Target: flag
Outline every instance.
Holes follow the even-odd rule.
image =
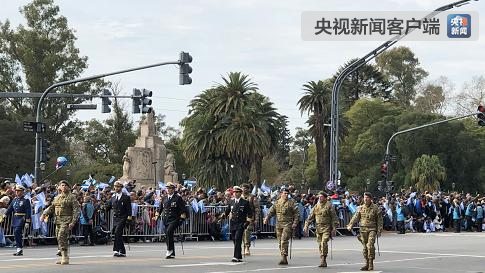
[[[97,200],[101,200],[101,193],[98,188],[97,195]]]
[[[18,174],[16,174],[15,181],[15,183],[21,185],[22,183],[20,177],[19,178]]]
[[[212,195],[214,193],[215,189],[212,187],[208,190],[207,194],[210,195]]]
[[[132,212],[132,216],[137,216],[138,206],[138,204],[136,203],[131,203]]]
[[[166,184],[163,182],[159,182],[159,188],[162,190],[166,190]]]
[[[191,203],[192,208],[196,214],[199,210],[199,207],[196,199],[194,198]]]
[[[36,197],[40,204],[43,205],[45,204],[45,196],[44,192],[40,192],[40,193],[36,195]]]
[[[110,181],[109,179],[108,184],[112,184],[115,180],[116,179],[115,176],[111,176]]]
[[[104,183],[100,183],[96,186],[96,188],[105,189],[103,188],[110,186],[108,184]]]
[[[124,186],[122,189],[122,192],[129,196],[130,194],[126,188]]]
[[[23,184],[27,187],[31,187],[32,185],[32,179],[29,174],[24,174],[26,175],[22,176],[21,180],[21,184]]]
[[[252,196],[253,194],[255,196],[257,193],[257,187],[255,186],[253,186],[252,192]]]
[[[205,213],[206,211],[205,205],[203,201],[204,200],[200,200],[198,203],[198,205],[200,209],[201,213]]]
[[[261,185],[261,189],[264,193],[265,192],[271,193],[271,188],[267,186],[266,185],[264,181],[263,184]]]

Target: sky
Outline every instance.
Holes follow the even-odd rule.
[[[247,0],[242,1],[212,0],[170,1],[162,0],[129,1],[125,0],[85,1],[54,0],[60,8],[60,13],[68,19],[69,26],[76,31],[76,45],[83,56],[88,56],[89,67],[82,76],[87,76],[165,61],[177,61],[180,51],[189,52],[193,57],[192,85],[178,86],[178,66],[171,65],[105,78],[119,84],[123,95],[131,95],[133,88],[145,88],[153,91],[153,106],[156,113],[166,114],[166,123],[170,126],[179,127],[179,122],[187,115],[189,102],[197,95],[218,83],[230,72],[241,72],[249,75],[258,86],[261,93],[268,96],[280,113],[288,117],[290,130],[294,133],[296,127],[306,127],[307,116],[299,112],[297,102],[303,94],[302,85],[310,81],[317,81],[331,77],[340,66],[351,58],[362,57],[383,42],[341,41],[311,42],[301,40],[301,12],[306,11],[429,11],[452,1],[438,0]],[[478,41],[467,42],[449,41],[401,41],[395,45],[409,46],[419,59],[422,67],[430,73],[428,80],[432,81],[441,76],[446,76],[454,83],[456,92],[475,75],[484,75],[485,53],[485,19],[480,18]],[[30,1],[23,0],[3,1],[0,11],[0,21],[10,20],[13,26],[26,23],[18,9]],[[78,112],[77,118],[84,120],[94,118],[106,119],[110,114],[100,114],[100,101],[94,101],[98,106],[98,110]],[[484,0],[454,9],[458,11],[485,11]],[[125,109],[131,112],[131,100],[125,99]],[[132,117],[137,122],[139,114]]]

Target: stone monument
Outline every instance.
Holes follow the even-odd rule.
[[[142,122],[140,126],[140,135],[136,140],[135,147],[128,147],[123,158],[123,175],[120,181],[128,182],[136,180],[137,184],[139,184],[151,186],[158,185],[158,181],[173,182],[177,175],[175,172],[175,163],[171,163],[174,169],[170,169],[172,176],[172,181],[167,180],[165,164],[166,166],[166,148],[163,141],[155,132],[155,114],[152,110]],[[173,162],[173,154],[171,158]]]

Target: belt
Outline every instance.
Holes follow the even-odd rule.
[[[14,213],[14,216],[26,216],[26,213]]]

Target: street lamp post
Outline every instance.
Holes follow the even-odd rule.
[[[37,105],[36,114],[36,122],[39,128],[41,121],[41,115],[43,103],[46,96],[55,88],[73,84],[81,82],[89,81],[102,78],[109,76],[121,74],[161,66],[165,65],[174,64],[181,65],[185,63],[183,59],[176,61],[164,62],[143,66],[102,74],[81,78],[65,81],[53,84],[44,91],[39,100]],[[40,130],[36,130],[35,137],[35,156],[34,169],[35,181],[38,182],[39,180],[40,160],[41,134]]]
[[[70,173],[70,169],[67,169],[66,171],[67,181],[69,182]]]
[[[365,190],[366,192],[369,191],[370,183],[370,179],[366,179],[366,183]]]
[[[157,187],[156,172],[156,165],[158,162],[156,161],[151,163],[153,164],[152,165],[154,169],[154,184],[156,190]]]

